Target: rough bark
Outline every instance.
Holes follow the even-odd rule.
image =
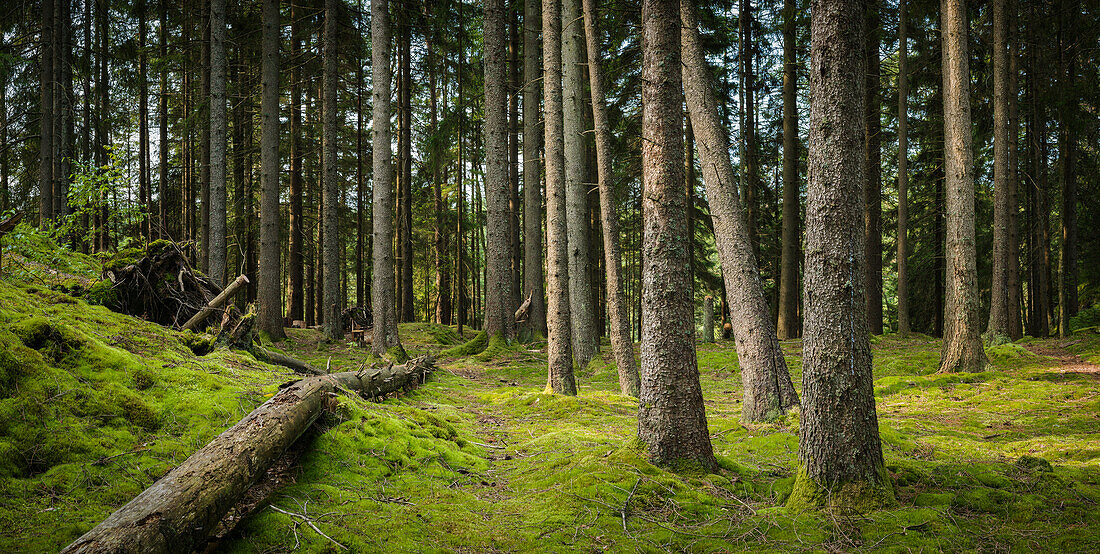
[[[39,226],[44,229],[50,227],[53,217],[54,155],[54,89],[55,83],[54,60],[54,28],[56,21],[54,12],[55,2],[48,0],[42,0],[41,5],[40,66],[39,163]]]
[[[280,238],[281,218],[280,211],[279,116],[279,68],[280,18],[278,0],[263,0],[261,127],[261,195],[260,218],[260,247],[257,280],[257,317],[260,330],[266,332],[274,339],[285,338],[281,303]]]
[[[292,67],[290,88],[289,125],[289,199],[287,286],[288,317],[292,320],[304,320],[304,267],[303,248],[304,236],[302,162],[301,140],[302,130],[302,41],[300,33],[301,7],[298,2],[291,2],[291,35],[290,39]]]
[[[237,279],[232,282],[180,328],[184,331],[196,329],[202,322],[237,293],[243,286],[249,283],[249,279],[244,275],[240,275]]]
[[[744,387],[742,418],[746,421],[760,421],[774,418],[798,402],[769,311],[752,247],[751,230],[737,195],[737,178],[729,158],[729,142],[719,116],[716,92],[711,86],[700,41],[694,4],[689,0],[683,0],[680,13],[685,31],[682,36],[684,57],[684,93],[692,120],[710,206],[717,247],[730,307],[730,315]]]
[[[1060,258],[1059,317],[1059,335],[1064,337],[1070,334],[1069,321],[1078,312],[1077,227],[1077,172],[1076,168],[1077,150],[1077,107],[1079,103],[1076,88],[1076,43],[1079,39],[1075,35],[1075,21],[1081,16],[1079,0],[1060,0],[1059,5],[1059,45],[1061,73],[1060,78],[1061,99],[1059,139],[1061,154],[1062,201],[1061,206],[1062,223],[1061,230],[1062,254]]]
[[[562,0],[542,0],[543,56],[543,84],[545,103],[545,134],[547,237],[547,275],[548,379],[547,388],[558,394],[577,395],[573,369],[570,306],[569,255],[567,245],[565,172],[563,124],[562,55]]]
[[[704,299],[703,314],[704,318],[703,323],[703,342],[710,343],[714,343],[714,301],[713,297],[708,295]]]
[[[941,0],[943,63],[944,118],[946,193],[946,244],[948,285],[950,289],[945,315],[946,331],[940,365],[941,372],[979,372],[987,361],[981,341],[978,308],[975,231],[974,183],[972,169],[971,121],[969,99],[969,75],[966,38],[967,34],[966,8],[962,0]]]
[[[1006,278],[1006,287],[1008,291],[1008,336],[1016,341],[1023,336],[1021,304],[1020,257],[1019,234],[1019,150],[1018,146],[1019,122],[1017,98],[1018,92],[1018,69],[1019,49],[1017,11],[1016,6],[1013,2],[1009,8],[1008,25],[1010,48],[1008,59],[1008,107],[1009,129],[1008,145],[1009,151],[1009,172],[1008,187],[1009,205],[1016,207],[1010,209],[1009,214],[1007,255],[1010,261]]]
[[[584,21],[587,46],[587,59],[591,94],[597,165],[597,176],[600,201],[600,220],[603,233],[604,265],[606,276],[606,297],[607,313],[610,320],[610,339],[617,368],[621,393],[637,397],[639,392],[639,376],[630,334],[626,300],[624,296],[617,202],[614,197],[612,166],[611,132],[608,118],[604,87],[604,74],[599,62],[599,38],[595,0],[583,0]]]
[[[523,153],[524,223],[524,293],[532,299],[527,324],[533,336],[545,336],[547,331],[543,257],[543,199],[541,181],[540,155],[541,143],[539,86],[542,74],[539,34],[540,7],[538,0],[525,0],[524,31]]]
[[[1009,171],[1009,146],[1008,89],[1006,0],[994,0],[992,9],[993,37],[992,71],[993,75],[993,130],[994,152],[993,164],[994,208],[991,299],[987,332],[991,335],[1009,336],[1009,296],[1008,277],[1009,265],[1014,263],[1009,256],[1008,239],[1011,211],[1015,208],[1010,204],[1009,183],[1014,177]]]
[[[783,10],[783,61],[784,65],[782,98],[783,104],[783,170],[782,245],[777,328],[778,337],[782,339],[796,338],[799,334],[798,306],[799,302],[798,282],[801,253],[800,243],[799,152],[797,91],[796,29],[797,0],[785,0]]]
[[[865,177],[867,181],[864,191],[865,263],[868,329],[871,334],[881,335],[883,331],[882,276],[881,149],[880,63],[879,53],[880,31],[880,0],[869,0],[868,5],[868,39],[866,47],[867,58],[865,120]]]
[[[414,254],[412,248],[412,157],[411,56],[411,23],[406,15],[401,25],[400,104],[402,122],[399,135],[400,167],[398,213],[400,231],[398,237],[400,248],[400,269],[398,273],[402,282],[398,287],[399,295],[400,321],[410,322],[415,320],[413,279],[414,275]],[[401,10],[407,9],[403,2],[399,5]]]
[[[522,301],[522,258],[520,217],[519,130],[519,106],[520,75],[518,13],[523,10],[509,7],[507,13],[509,33],[508,50],[508,126],[509,146],[508,150],[509,214],[510,271],[512,297],[511,304],[517,307]]]
[[[330,314],[342,312],[344,303],[340,294],[340,278],[344,272],[340,260],[343,242],[339,229],[339,218],[341,186],[339,180],[337,153],[337,109],[338,73],[337,30],[338,0],[325,0],[323,68],[323,162],[324,180],[322,224],[325,232],[325,240],[323,244],[323,258],[324,272],[323,289],[324,335],[332,341],[344,335],[342,321]]]
[[[569,285],[573,360],[576,368],[585,368],[595,354],[598,346],[598,335],[592,298],[593,285],[588,255],[590,239],[586,147],[584,135],[587,129],[585,113],[584,84],[584,40],[580,4],[580,0],[562,0],[562,9],[563,121],[564,152],[569,266]]]
[[[199,64],[200,69],[199,116],[200,123],[199,130],[200,139],[199,182],[201,197],[200,205],[201,229],[200,267],[203,272],[210,271],[210,260],[212,251],[211,222],[211,153],[212,149],[211,108],[211,6],[212,0],[198,0],[197,5],[200,12],[201,42]]]
[[[168,136],[168,100],[169,96],[168,79],[168,64],[163,62],[159,77],[158,114],[159,132],[159,180],[158,184],[159,224],[158,237],[163,238],[170,236],[174,238],[179,237],[178,218],[179,209],[175,202],[176,197],[169,183],[169,152],[170,146]],[[158,34],[159,52],[162,60],[167,59],[168,47],[167,1],[159,1],[159,16],[160,22]]]
[[[210,234],[208,275],[219,285],[225,282],[227,250],[226,165],[227,125],[226,92],[226,0],[210,0],[210,24],[211,30],[210,61],[211,81],[210,96],[210,196],[209,218]]]
[[[811,42],[809,144],[804,291],[805,314],[803,328],[804,359],[802,411],[799,438],[799,470],[788,506],[800,509],[822,507],[863,511],[893,500],[888,475],[885,470],[877,423],[865,302],[863,205],[865,72],[866,67],[864,3],[839,0],[814,0],[811,5]]]
[[[65,548],[64,553],[119,552],[147,553],[204,551],[207,547],[206,539],[217,527],[225,513],[235,505],[241,495],[264,475],[270,465],[307,430],[328,406],[332,395],[338,391],[351,391],[366,397],[378,397],[415,386],[424,381],[435,367],[432,358],[419,358],[401,366],[386,365],[382,367],[316,376],[285,384],[277,394],[209,443],[99,524]]]
[[[393,178],[390,121],[391,104],[390,31],[388,0],[374,0],[371,4],[373,111],[373,234],[372,311],[375,319],[372,352],[378,356],[383,356],[393,349],[403,353],[398,332],[395,296],[393,240]]]
[[[484,133],[486,162],[485,167],[485,197],[487,221],[486,246],[485,331],[489,337],[501,336],[507,340],[515,339],[514,298],[512,291],[510,220],[509,200],[512,195],[509,179],[509,137],[507,79],[507,34],[505,0],[484,0],[484,28],[485,114]]]
[[[907,114],[908,94],[907,0],[899,0],[898,115],[898,217],[897,244],[897,290],[898,334],[904,337],[910,334],[908,282],[908,118]]]
[[[638,437],[645,447],[651,460],[661,465],[683,469],[693,468],[713,473],[717,467],[709,435],[699,378],[694,340],[694,313],[691,289],[691,276],[687,271],[690,243],[686,221],[686,196],[683,186],[683,148],[681,94],[681,27],[676,15],[679,9],[679,0],[644,0],[642,8],[643,59],[642,72],[642,134],[643,210],[645,215],[642,250],[644,263],[642,289],[641,387],[639,396]]]
[[[755,54],[753,38],[753,20],[751,0],[740,0],[738,22],[741,108],[740,114],[741,146],[740,168],[741,172],[741,198],[745,207],[745,214],[754,257],[758,262],[761,258],[758,229],[759,209],[758,180],[756,159],[755,92],[754,58]]]
[[[434,281],[437,295],[433,320],[438,324],[451,325],[451,308],[449,260],[449,247],[446,234],[447,214],[442,195],[442,180],[441,167],[443,155],[444,139],[439,135],[438,102],[439,96],[437,59],[433,50],[433,39],[429,38],[427,48],[430,94],[430,118],[431,150],[429,154],[432,174],[434,214]]]

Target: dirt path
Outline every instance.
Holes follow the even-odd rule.
[[[1060,366],[1052,369],[1051,373],[1066,375],[1081,375],[1100,380],[1100,367],[1085,360],[1079,356],[1067,350],[1067,348],[1081,342],[1081,339],[1067,339],[1055,341],[1047,341],[1037,344],[1028,344],[1026,348],[1036,354],[1059,360]]]

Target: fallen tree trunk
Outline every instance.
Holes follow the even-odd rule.
[[[183,325],[181,330],[192,330],[200,324],[210,315],[224,304],[228,300],[244,285],[249,283],[248,278],[242,274],[236,280],[231,283],[219,294]]]
[[[204,549],[207,538],[241,494],[259,479],[267,469],[320,415],[330,395],[337,390],[347,390],[373,397],[416,386],[434,369],[434,358],[420,357],[400,366],[389,364],[383,367],[311,377],[285,385],[277,394],[197,452],[98,525],[65,548],[62,553],[110,553],[187,552]]]

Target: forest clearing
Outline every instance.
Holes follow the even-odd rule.
[[[260,552],[825,551],[1092,552],[1100,538],[1100,3],[1075,0],[208,0],[29,0],[0,12],[0,551],[91,553]]]
[[[698,345],[701,382],[719,470],[712,474],[676,474],[648,463],[634,438],[637,401],[620,394],[612,357],[603,355],[577,376],[577,397],[548,394],[545,390],[545,350],[536,344],[505,348],[486,357],[451,357],[446,350],[462,342],[453,327],[417,323],[401,325],[406,348],[413,355],[435,353],[441,367],[421,387],[378,402],[343,394],[257,490],[254,509],[216,544],[218,552],[341,551],[391,552],[636,550],[643,551],[945,551],[1089,550],[1100,538],[1100,333],[1089,329],[1066,339],[1027,340],[987,348],[991,365],[982,373],[936,373],[941,341],[920,335],[874,338],[874,384],[886,465],[894,486],[896,504],[874,512],[841,514],[805,513],[783,507],[797,467],[797,413],[767,424],[741,424],[739,367],[731,340]],[[5,386],[1,551],[52,551],[64,547],[296,377],[285,368],[261,363],[244,352],[219,349],[200,357],[187,348],[194,334],[180,333],[50,290],[56,284],[95,278],[99,264],[81,256],[66,257],[58,273],[36,270],[17,280],[9,275],[26,260],[8,255],[7,277],[0,281],[0,354]],[[281,351],[333,372],[359,366],[369,355],[352,343],[324,341],[318,330],[290,329]],[[783,351],[798,383],[801,370],[801,340],[783,341]],[[36,253],[45,260],[56,254],[45,248]]]

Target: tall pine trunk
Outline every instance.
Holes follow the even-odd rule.
[[[799,298],[798,284],[801,254],[800,235],[799,146],[798,128],[796,34],[797,0],[785,0],[783,10],[783,61],[784,65],[782,98],[783,102],[783,170],[782,245],[777,330],[780,339],[797,338],[800,330],[798,314]]]
[[[979,372],[987,361],[981,341],[978,310],[975,229],[974,183],[972,165],[971,124],[969,97],[969,75],[966,38],[967,34],[966,9],[962,0],[941,0],[942,36],[943,44],[944,138],[946,189],[946,240],[948,287],[948,299],[945,317],[946,330],[940,365],[941,372]]]
[[[540,8],[538,0],[524,0],[524,47],[523,137],[524,239],[524,294],[531,299],[527,324],[532,337],[546,335],[546,301],[544,280],[542,188],[541,183],[540,153],[541,145],[539,85],[542,75],[538,21],[540,17]]]
[[[897,290],[898,334],[904,337],[910,333],[908,282],[908,116],[908,87],[907,4],[908,0],[899,0],[899,50],[898,73],[898,212],[897,245]]]
[[[288,315],[291,320],[304,320],[304,270],[303,245],[304,237],[302,163],[301,138],[302,134],[302,42],[300,31],[301,10],[298,2],[291,2],[291,34],[290,39],[292,67],[290,88],[289,125],[289,217],[288,236],[287,293]]]
[[[798,509],[822,507],[864,511],[893,501],[889,476],[885,469],[876,415],[864,285],[863,187],[866,183],[864,174],[864,113],[866,74],[866,21],[863,3],[840,0],[812,0],[811,11],[810,99],[806,225],[803,399],[799,438],[799,469],[788,506]]]
[[[260,117],[261,121],[261,141],[260,146],[261,164],[260,246],[257,273],[257,320],[260,330],[265,332],[275,340],[285,338],[281,300],[280,230],[281,226],[280,202],[279,125],[279,70],[280,18],[278,0],[264,0],[262,16],[262,85]]]
[[[56,18],[54,13],[55,3],[51,0],[41,0],[40,74],[40,110],[39,119],[40,125],[39,148],[39,224],[41,228],[46,229],[52,224],[53,212],[54,166],[54,106],[54,29]]]
[[[391,103],[390,24],[388,0],[375,0],[371,2],[372,28],[373,134],[373,255],[372,310],[374,321],[372,351],[376,356],[406,357],[399,339],[395,301],[393,242],[393,178],[390,124]]]
[[[323,293],[322,312],[324,316],[324,335],[332,341],[343,336],[342,320],[339,316],[342,310],[343,302],[340,293],[340,279],[344,272],[340,262],[340,253],[343,248],[342,238],[339,231],[340,187],[337,161],[337,112],[338,72],[337,46],[338,0],[325,0],[324,24],[323,67],[323,217],[321,222],[325,235],[323,246]]]
[[[742,419],[748,422],[774,419],[798,402],[769,311],[752,246],[751,227],[737,195],[737,181],[729,156],[729,141],[719,116],[717,99],[706,68],[694,5],[690,0],[683,0],[681,14],[684,31],[682,35],[684,58],[684,90],[699,151],[723,277],[730,305],[730,316],[744,387]]]
[[[991,298],[987,332],[992,335],[1009,336],[1009,312],[1010,308],[1008,278],[1009,266],[1015,263],[1009,256],[1009,237],[1010,214],[1016,208],[1010,204],[1012,199],[1009,193],[1009,181],[1015,179],[1009,170],[1009,144],[1010,122],[1008,116],[1008,68],[1006,0],[994,0],[992,9],[993,37],[992,69],[993,73],[993,130],[994,150],[993,169],[994,191],[994,209]]]
[[[708,473],[717,469],[707,425],[695,350],[694,313],[691,282],[692,276],[687,272],[690,242],[687,226],[687,199],[683,186],[683,159],[681,61],[681,27],[677,15],[679,0],[644,0],[642,7],[643,58],[642,73],[642,161],[644,226],[642,252],[644,263],[642,286],[641,388],[639,397],[638,438],[645,445],[650,459],[661,465],[692,466]]]
[[[617,367],[621,393],[636,397],[639,393],[639,376],[631,340],[626,301],[624,297],[621,254],[619,242],[619,223],[613,185],[611,133],[606,104],[603,72],[599,58],[599,38],[595,0],[583,0],[584,19],[587,43],[587,56],[594,123],[601,225],[603,233],[607,310],[610,321],[610,339]]]
[[[563,117],[562,34],[562,0],[542,0],[543,54],[543,79],[545,106],[546,209],[547,213],[547,266],[548,388],[558,394],[576,395],[577,391],[573,369],[568,241],[566,221],[566,194]]]
[[[867,182],[864,191],[864,221],[866,241],[865,248],[868,331],[879,336],[883,331],[882,278],[881,174],[881,129],[879,40],[880,30],[880,0],[873,0],[868,3],[868,39],[866,47],[867,59],[865,121],[865,175]]]
[[[227,122],[226,94],[226,0],[210,0],[210,56],[210,199],[209,218],[210,234],[208,275],[219,285],[225,282],[227,270],[226,265],[227,247],[226,170]]]
[[[1059,294],[1059,335],[1064,337],[1070,334],[1070,319],[1077,314],[1078,306],[1077,235],[1077,176],[1076,172],[1078,103],[1076,87],[1076,34],[1075,23],[1080,16],[1079,0],[1059,0],[1059,53],[1061,101],[1059,139],[1061,153],[1062,211],[1061,237],[1062,247]]]

